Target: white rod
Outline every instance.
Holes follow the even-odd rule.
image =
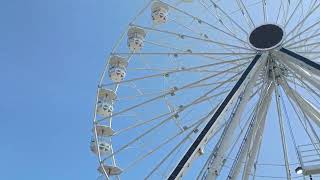
[[[183,72],[187,72],[191,70],[201,69],[204,68],[219,65],[225,64],[227,63],[231,63],[235,62],[239,60],[243,60],[251,58],[254,58],[252,57],[244,57],[246,58],[241,58],[234,60],[229,60],[215,63],[198,66],[190,67],[182,69],[174,69],[174,70],[161,73],[149,75],[141,77],[126,80],[119,82],[121,83],[115,83],[103,84],[100,86],[111,86],[117,84],[122,84],[137,81],[146,79],[150,78],[163,77],[164,75],[178,73]],[[242,67],[240,66],[245,65],[249,62],[246,62],[241,65],[238,65],[237,68]]]
[[[220,87],[215,87],[215,88],[210,90],[200,97],[197,98],[190,103],[177,110],[177,112],[169,117],[163,120],[156,125],[152,127],[146,131],[141,134],[137,137],[125,145],[120,148],[112,154],[107,157],[102,161],[104,161],[109,158],[113,155],[114,155],[120,152],[126,148],[130,145],[134,143],[151,132],[160,127],[173,118],[175,118],[174,117],[176,113],[180,113],[185,110],[191,107],[193,107],[193,105],[200,103],[198,102],[203,102],[207,100],[207,99],[204,98],[208,96],[208,95]],[[237,73],[236,75],[230,78],[231,79],[239,75]],[[222,86],[223,86],[223,84],[219,85]]]
[[[152,98],[140,103],[134,105],[130,107],[112,114],[111,116],[98,120],[98,122],[102,121],[109,118],[119,115],[142,106],[157,100],[162,98],[173,93],[179,92],[202,82],[217,76],[220,75],[224,74],[229,71],[233,69],[235,69],[239,67],[237,66],[230,68],[224,71],[222,71],[213,75],[211,75],[196,81],[194,81],[185,85],[179,88],[177,86],[176,89],[172,89],[172,91],[168,92]],[[238,65],[240,66],[244,65],[242,64],[243,65]]]
[[[242,31],[247,35],[248,35],[248,32],[244,29],[242,29],[244,28],[240,25],[227,14],[229,13],[226,13],[219,5],[214,2],[212,1],[214,0],[210,0],[210,1],[214,6],[214,7],[218,9],[231,21]]]
[[[305,22],[308,18],[320,5],[320,2],[318,5],[314,7],[315,8],[311,10],[303,19],[303,20],[300,21],[287,35],[288,38],[289,36],[289,35],[295,31],[301,24]]]
[[[114,55],[143,55],[147,56],[147,55],[151,56],[152,55],[187,55],[191,56],[200,55],[253,55],[257,54],[254,52],[248,53],[250,52],[240,52],[236,53],[228,52],[154,52],[138,53],[122,52],[119,52],[111,54]]]
[[[165,4],[169,7],[188,16],[200,22],[205,24],[218,31],[224,33],[224,34],[229,36],[237,40],[246,44],[249,43],[237,37],[236,36],[225,31],[207,22],[202,19],[199,18],[192,15],[187,12],[172,6],[170,4],[163,2]]]
[[[176,36],[182,38],[188,38],[192,39],[206,42],[220,45],[232,47],[243,49],[250,51],[254,51],[252,49],[246,48],[240,46],[236,46],[231,44],[222,43],[224,42],[215,41],[208,39],[201,38],[188,35],[179,33],[166,30],[162,30],[154,28],[143,26],[138,25],[134,24],[131,24],[131,26],[136,27],[142,28],[146,30],[154,31],[168,34]]]
[[[242,14],[245,18],[249,26],[250,27],[254,28],[255,26],[255,25],[252,19],[249,14],[249,13],[246,8],[242,1],[243,0],[236,0],[238,6],[241,10]]]

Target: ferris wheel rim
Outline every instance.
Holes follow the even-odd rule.
[[[127,55],[129,60],[135,55],[139,56],[150,55],[162,55],[160,56],[167,55],[171,56],[180,55],[196,55],[194,56],[203,55],[222,55],[220,56],[229,55],[249,55],[264,54],[260,51],[270,52],[270,50],[276,49],[283,53],[284,52],[293,52],[289,50],[282,47],[281,45],[288,47],[292,46],[294,42],[290,43],[286,46],[285,45],[293,39],[282,38],[276,45],[266,49],[261,49],[251,46],[251,43],[249,43],[249,35],[246,42],[252,49],[254,53],[250,53],[250,49],[247,49],[246,46],[243,46],[244,50],[248,50],[249,52],[244,53],[242,52],[240,53],[212,52],[205,53],[201,52],[170,52],[164,53],[160,52],[150,53],[139,53],[135,52],[123,53],[116,52],[112,49],[111,57],[114,55]],[[109,64],[108,62],[104,71],[103,72],[99,83],[97,95],[97,99],[98,99],[100,89],[106,86],[111,85],[115,85],[116,91],[121,83],[117,82],[110,84],[103,84],[102,81],[107,71]],[[98,133],[97,128],[100,122],[105,119],[96,120],[96,114],[95,112],[94,123],[94,128],[93,130],[95,135],[94,137],[96,140],[96,147],[99,147],[98,140]],[[105,160],[100,157],[101,155],[99,148],[98,149],[98,154],[99,162],[102,166],[103,172],[106,176],[107,179],[109,179],[108,173],[105,169],[103,164]],[[249,13],[247,11],[245,6],[243,5],[246,12],[248,16],[248,26],[253,26],[254,28],[250,34],[257,28],[261,26],[256,26],[256,23],[253,23]],[[241,43],[241,39],[236,38],[233,35],[223,31],[227,35],[236,39]],[[150,1],[144,9],[149,6],[153,2],[162,2],[160,1]],[[113,163],[116,164],[114,158],[115,153],[112,152],[113,159]],[[236,2],[242,6],[243,2],[240,0]],[[117,112],[116,115],[107,116],[107,118],[111,118],[117,116]],[[167,92],[167,96],[168,95],[176,92],[175,91],[171,92]],[[290,35],[295,29],[295,28],[287,34],[286,35]],[[289,21],[293,15],[295,11],[289,16]],[[319,4],[312,10],[316,10],[320,4]],[[265,8],[265,2],[263,1],[263,8]],[[288,24],[288,20],[284,26],[285,28]],[[134,24],[130,23],[129,26],[135,26]],[[169,5],[169,8],[176,8]],[[306,54],[310,54],[311,52],[305,52]],[[111,121],[110,119],[110,124],[109,128],[111,128]],[[252,25],[249,25],[251,20]],[[112,135],[117,134],[113,132]],[[266,18],[265,14],[263,18]],[[215,29],[219,31],[219,28]],[[316,54],[318,52],[312,52]],[[318,65],[320,64],[313,62]],[[96,105],[99,101],[97,100]],[[124,36],[122,34],[122,39]],[[197,17],[196,19],[200,20]],[[283,31],[284,33],[286,32],[287,31]],[[285,37],[285,33],[284,35],[282,36]],[[97,109],[97,106],[94,108]],[[116,165],[113,167],[117,167]],[[111,143],[111,137],[110,140]],[[206,21],[201,21],[204,22]]]

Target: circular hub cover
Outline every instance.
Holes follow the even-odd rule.
[[[254,49],[263,51],[272,49],[280,45],[281,44],[283,39],[284,33],[283,29],[277,25],[271,24],[264,24],[266,25],[262,25],[254,29],[251,33],[249,37],[249,40],[250,44]]]

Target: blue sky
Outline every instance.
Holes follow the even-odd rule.
[[[96,89],[99,75],[102,70],[111,48],[139,8],[143,6],[144,0],[129,1],[125,0],[56,0],[52,1],[34,0],[25,1],[11,0],[2,0],[0,4],[0,79],[1,85],[0,96],[1,100],[0,107],[1,122],[0,127],[1,146],[0,151],[0,179],[8,180],[29,179],[35,180],[40,179],[51,180],[85,180],[97,178],[97,158],[89,151],[89,143],[91,136],[92,120]],[[265,146],[271,144],[276,136],[269,130],[270,138],[266,141]],[[266,153],[281,152],[274,145],[272,149],[268,147]],[[273,109],[269,119],[275,119],[275,109]],[[276,126],[275,121],[268,125],[271,129]]]
[[[1,116],[0,135],[1,142],[0,155],[0,179],[14,180],[19,179],[64,179],[68,180],[93,179],[97,176],[96,168],[97,164],[96,159],[89,150],[89,146],[92,124],[92,111],[95,99],[96,88],[99,74],[103,68],[107,55],[116,40],[117,36],[123,29],[139,6],[140,8],[144,1],[138,1],[127,6],[128,1],[110,0],[96,0],[92,1],[82,0],[57,0],[53,1],[33,0],[26,1],[12,0],[0,1],[0,69],[1,95],[0,112]]]

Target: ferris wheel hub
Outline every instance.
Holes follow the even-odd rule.
[[[283,41],[284,35],[284,30],[279,25],[273,24],[265,24],[255,28],[250,34],[249,37],[249,43],[253,49],[260,51],[266,51],[271,50],[280,46]]]

